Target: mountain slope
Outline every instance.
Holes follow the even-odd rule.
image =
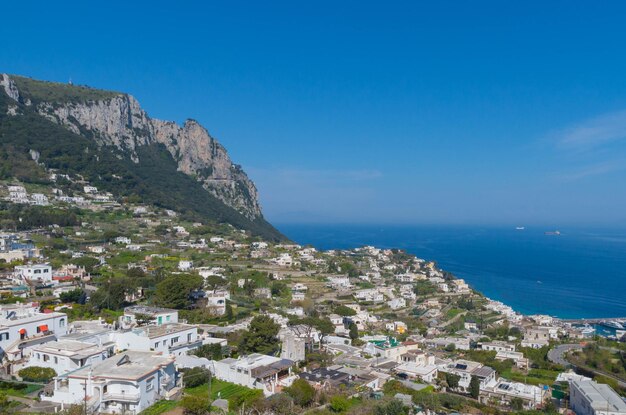
[[[180,211],[194,217],[227,223],[271,240],[285,239],[282,235],[263,219],[255,186],[239,166],[233,164],[225,150],[203,127],[189,119],[182,127],[172,122],[151,119],[131,95],[63,84],[45,82],[14,76],[0,75],[0,160],[6,174],[19,175],[22,170],[29,170],[31,179],[39,167],[30,157],[31,149],[39,154],[38,161],[47,167],[82,175],[95,185],[120,196],[136,195],[146,202]]]

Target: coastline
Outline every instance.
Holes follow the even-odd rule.
[[[564,235],[556,236],[544,235],[543,230],[517,231],[513,228],[455,227],[422,227],[334,225],[292,225],[279,225],[288,236],[304,245],[308,244],[322,250],[337,249],[351,249],[366,245],[387,249],[393,248],[401,249],[414,256],[435,261],[440,268],[468,282],[472,288],[486,298],[507,304],[523,315],[549,315],[561,320],[604,319],[616,319],[626,317],[626,304],[619,295],[621,283],[626,290],[626,278],[606,274],[616,261],[609,262],[602,268],[603,250],[607,245],[614,250],[626,247],[626,242],[621,233],[607,236],[605,231],[585,232],[568,230]],[[537,263],[537,252],[544,249],[548,251],[539,261],[543,267],[531,270],[532,274],[541,276],[526,278],[525,272]],[[588,279],[595,279],[593,272],[603,276],[608,286],[590,285]],[[626,263],[626,253],[620,252],[618,263]],[[515,274],[508,272],[514,267]],[[588,255],[588,259],[578,252]],[[488,255],[493,250],[493,256]]]

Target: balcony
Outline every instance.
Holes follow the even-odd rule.
[[[102,402],[110,401],[127,402],[138,402],[140,399],[140,393],[136,392],[137,393],[110,393],[108,392],[103,394]]]

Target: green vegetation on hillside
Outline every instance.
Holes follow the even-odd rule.
[[[252,221],[207,192],[197,180],[177,170],[177,165],[163,145],[141,146],[137,151],[141,162],[135,163],[125,154],[109,147],[98,147],[96,142],[82,135],[77,135],[37,114],[31,107],[19,104],[19,116],[7,115],[8,106],[14,104],[3,90],[0,94],[0,174],[3,178],[15,177],[27,182],[45,182],[41,167],[31,159],[29,152],[34,149],[40,154],[39,163],[44,163],[48,168],[57,169],[61,172],[82,176],[92,184],[117,196],[133,198],[148,204],[181,212],[183,216],[191,221],[209,221],[229,224],[269,240],[285,240],[284,236],[262,218]]]
[[[83,102],[109,99],[121,94],[116,92],[97,89],[86,86],[82,86],[69,84],[36,80],[31,78],[11,75],[11,78],[15,83],[20,93],[25,99],[30,99],[34,105],[41,102]]]

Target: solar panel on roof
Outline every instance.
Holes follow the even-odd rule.
[[[466,364],[462,364],[458,363],[460,364],[456,364],[456,369],[465,370],[466,370],[468,366]]]

